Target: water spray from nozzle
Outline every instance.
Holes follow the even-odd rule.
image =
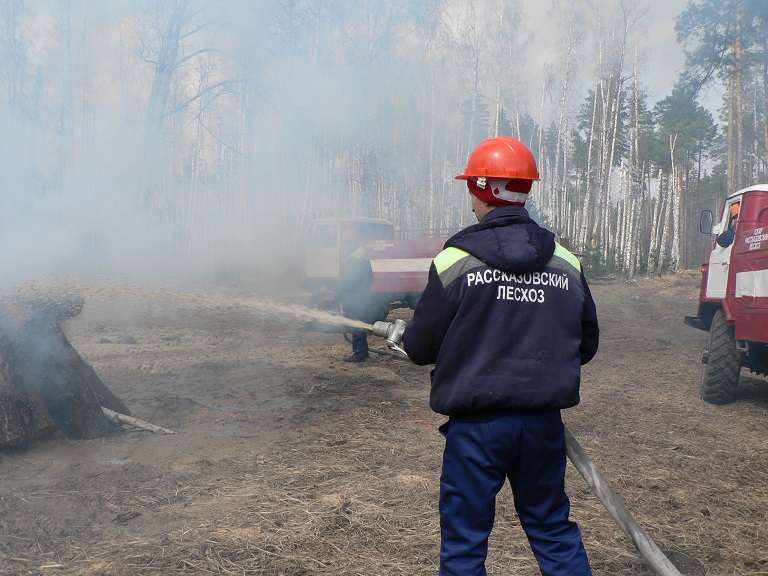
[[[358,320],[348,318],[332,312],[304,306],[272,300],[262,300],[252,297],[206,292],[182,292],[159,288],[145,288],[136,286],[112,287],[105,286],[95,287],[76,281],[43,284],[33,283],[17,287],[12,296],[25,299],[51,297],[64,298],[65,296],[74,302],[78,302],[81,309],[83,298],[114,298],[125,297],[142,300],[163,301],[176,305],[191,305],[197,307],[220,307],[238,308],[272,314],[282,314],[301,319],[323,322],[339,326],[366,330],[386,339],[388,347],[407,357],[400,345],[407,323],[400,318],[392,322],[378,321],[372,325]]]
[[[6,297],[24,300],[35,300],[55,298],[60,299],[81,300],[89,298],[104,299],[128,298],[138,300],[152,301],[158,304],[164,302],[173,306],[183,305],[204,308],[230,308],[275,315],[286,315],[299,319],[326,323],[344,327],[372,330],[373,325],[357,320],[348,318],[332,312],[291,303],[232,294],[200,291],[177,291],[160,287],[122,286],[93,286],[89,283],[74,280],[46,283],[32,283],[19,286]]]

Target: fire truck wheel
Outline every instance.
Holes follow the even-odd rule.
[[[734,329],[727,325],[725,315],[722,310],[718,310],[712,320],[708,350],[708,360],[704,366],[700,390],[700,397],[706,402],[713,404],[727,404],[735,399],[741,365],[741,351],[737,350]]]

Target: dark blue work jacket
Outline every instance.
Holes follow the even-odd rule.
[[[578,405],[581,367],[597,353],[599,335],[596,308],[578,259],[554,240],[554,235],[534,222],[524,207],[510,206],[494,209],[477,224],[466,228],[449,239],[430,267],[428,283],[404,334],[403,345],[411,360],[418,365],[433,364],[430,404],[435,412],[466,420],[485,420],[510,412],[560,409]]]

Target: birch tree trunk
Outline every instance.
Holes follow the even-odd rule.
[[[661,222],[663,203],[663,191],[662,193],[663,171],[659,169],[657,175],[657,184],[655,208],[652,212],[652,217],[649,250],[647,268],[647,275],[655,274],[658,267],[658,263],[662,258],[660,243],[659,239],[661,234]]]
[[[680,179],[679,168],[675,162],[675,149],[677,136],[670,136],[671,173],[670,174],[669,183],[671,198],[671,233],[670,266],[673,272],[677,273],[680,260],[680,242],[679,238],[680,206]]]
[[[155,65],[153,80],[147,107],[145,134],[159,135],[162,125],[162,120],[166,111],[174,72],[179,64],[178,60],[179,46],[182,29],[185,22],[188,0],[174,0],[173,10],[167,22]]]
[[[590,207],[592,195],[591,192],[597,183],[597,179],[593,175],[594,170],[593,165],[593,151],[595,144],[595,136],[598,107],[598,102],[599,86],[596,86],[593,100],[592,113],[589,131],[587,138],[587,159],[586,170],[584,180],[586,189],[584,194],[582,206],[582,219],[579,243],[584,249],[593,252],[595,247],[594,238],[594,221],[596,218],[596,213],[594,219]]]
[[[739,0],[736,5],[736,22],[734,55],[735,77],[736,115],[736,134],[735,157],[736,170],[735,175],[736,180],[735,184],[737,190],[744,186],[744,116],[743,93],[743,51],[742,47],[743,35],[742,10],[742,1]]]
[[[738,190],[738,181],[736,175],[737,168],[734,136],[735,130],[735,116],[734,112],[735,106],[735,88],[734,73],[729,76],[728,83],[728,92],[727,105],[728,115],[727,138],[727,190],[726,195]],[[732,70],[735,69],[735,64],[731,64]]]
[[[573,53],[578,36],[576,32],[576,8],[571,4],[567,21],[566,44],[564,52],[564,66],[559,104],[559,110],[557,140],[555,155],[555,163],[552,181],[552,195],[554,200],[552,228],[556,231],[565,232],[566,236],[571,234],[568,230],[570,217],[567,211],[569,196],[568,140],[570,136],[568,118],[568,96],[570,89],[570,83]]]
[[[480,95],[479,80],[480,82],[480,40],[476,26],[476,15],[473,1],[470,1],[470,7],[469,29],[468,33],[469,41],[468,47],[470,55],[471,77],[471,107],[469,113],[469,130],[467,136],[466,150],[471,151],[476,143],[476,130],[475,126]]]
[[[672,176],[667,178],[667,183],[664,194],[663,211],[661,219],[661,233],[659,243],[659,256],[655,273],[661,276],[665,261],[667,247],[669,243],[670,216],[672,211],[672,205],[673,189]]]
[[[762,106],[763,114],[762,123],[763,131],[762,135],[763,143],[763,150],[768,150],[768,20],[766,18],[761,35],[762,39],[762,60],[763,62],[760,76],[762,81]],[[768,178],[768,158],[763,162],[764,170],[761,179]]]
[[[622,273],[623,252],[626,239],[625,235],[626,231],[625,224],[627,197],[626,184],[626,167],[625,160],[622,159],[620,168],[619,179],[619,185],[617,201],[617,219],[614,249],[614,268],[617,273]]]

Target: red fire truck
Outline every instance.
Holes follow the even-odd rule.
[[[338,281],[342,263],[348,254],[342,254],[343,246],[342,238],[351,231],[366,250],[374,276],[374,282],[371,288],[381,319],[385,319],[390,310],[401,307],[414,307],[426,285],[429,267],[433,259],[441,250],[449,234],[425,234],[415,238],[397,238],[393,224],[385,220],[355,217],[317,219],[313,222],[307,254],[306,285],[312,294],[310,304],[327,309],[339,310],[334,293],[335,285]]]
[[[704,366],[700,390],[701,398],[711,404],[725,404],[735,399],[741,368],[746,368],[758,374],[768,375],[768,183],[739,190],[726,198],[719,221],[713,225],[713,215],[709,210],[702,213],[701,232],[716,235],[713,247],[702,266],[702,276],[697,315],[684,317],[687,325],[710,332],[709,343],[701,360]]]

